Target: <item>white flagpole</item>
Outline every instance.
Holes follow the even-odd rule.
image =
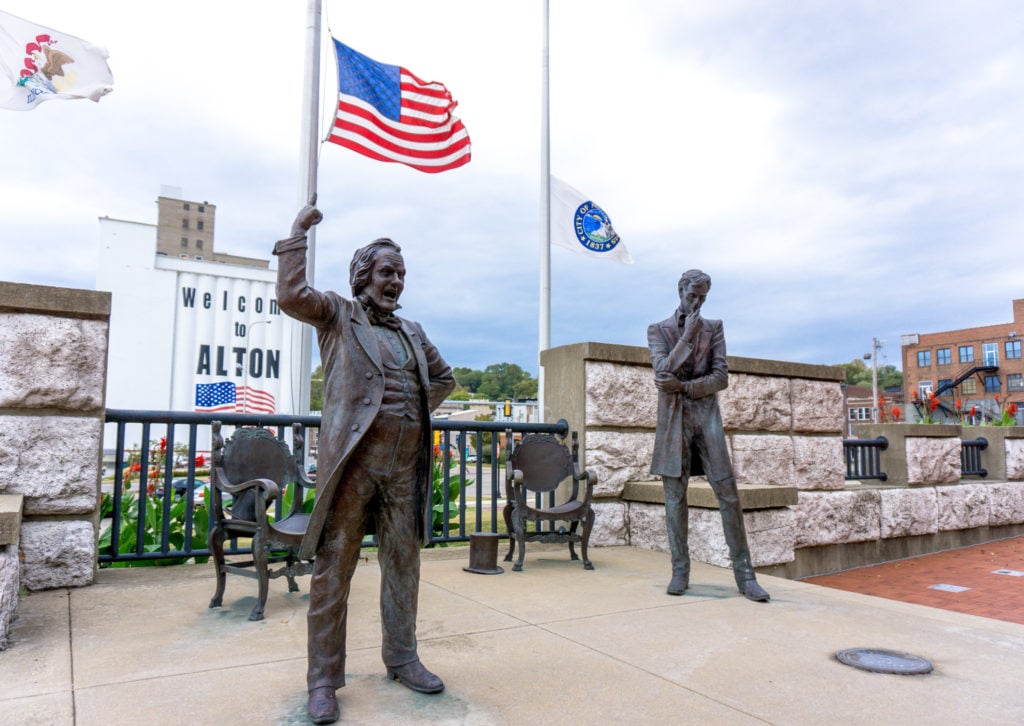
[[[320,107],[320,69],[321,11],[320,0],[308,0],[306,27],[306,52],[303,91],[303,103],[300,142],[300,168],[305,169],[299,184],[299,207],[306,205],[317,191]],[[312,351],[312,327],[304,323],[301,327],[301,343],[298,402],[298,413],[307,414],[310,410],[310,386]],[[315,266],[315,226],[308,231],[307,269],[306,273],[308,284],[313,285]]]
[[[551,246],[550,227],[550,150],[549,91],[549,55],[548,30],[549,0],[543,0],[542,84],[541,113],[541,209],[540,272],[539,354],[550,347]],[[540,421],[545,421],[545,378],[544,369],[538,358],[538,401]]]

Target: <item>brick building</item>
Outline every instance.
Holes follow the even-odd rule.
[[[157,246],[156,251],[158,255],[199,261],[216,262],[265,269],[269,269],[269,261],[214,251],[215,239],[214,235],[216,206],[205,201],[201,202],[183,200],[181,188],[162,185],[161,194],[158,198]]]
[[[952,409],[956,400],[960,400],[965,411],[976,405],[981,418],[999,417],[1000,407],[1015,401],[1020,408],[1017,421],[1024,424],[1024,363],[1021,340],[1024,335],[1024,299],[1012,300],[1013,322],[942,332],[901,336],[901,353],[904,376],[904,400],[925,399],[933,392],[945,407]]]

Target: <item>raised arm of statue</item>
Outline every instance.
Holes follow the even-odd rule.
[[[310,204],[302,208],[293,222],[291,236],[276,243],[273,252],[279,259],[278,265],[277,288],[278,304],[288,315],[315,326],[323,325],[334,318],[336,309],[329,296],[318,291],[308,284],[306,273],[307,257],[307,231],[322,220],[323,215],[315,206],[315,196]]]

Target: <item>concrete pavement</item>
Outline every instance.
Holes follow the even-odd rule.
[[[419,620],[420,654],[425,664],[444,678],[448,688],[439,696],[419,695],[385,679],[379,654],[378,569],[372,559],[357,571],[350,600],[348,686],[339,691],[343,722],[374,724],[454,724],[647,723],[698,724],[946,723],[1019,724],[1024,706],[1024,626],[772,577],[759,578],[773,597],[769,604],[752,603],[738,596],[729,570],[695,563],[687,596],[665,595],[670,570],[667,554],[622,547],[592,549],[594,572],[568,560],[566,547],[529,545],[524,571],[493,575],[467,574],[468,547],[424,551]],[[304,680],[308,577],[300,581],[303,592],[289,594],[283,581],[272,581],[265,622],[248,622],[256,581],[229,576],[224,608],[207,609],[215,578],[209,565],[102,571],[94,587],[36,593],[22,598],[8,650],[0,653],[0,724],[306,724]],[[837,662],[835,652],[852,647],[882,648],[921,655],[936,666],[931,675],[905,676],[864,672]]]

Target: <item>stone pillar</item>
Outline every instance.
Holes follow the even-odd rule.
[[[960,426],[953,424],[858,424],[853,427],[856,436],[863,439],[873,439],[884,435],[890,442],[886,450],[880,452],[880,467],[887,475],[886,486],[917,486],[959,483],[961,476],[961,453]]]
[[[23,518],[20,531],[21,585],[31,590],[92,584],[95,574],[102,452],[102,426],[104,413],[110,293],[0,282],[0,494],[23,495]]]
[[[19,495],[0,495],[0,650],[4,650],[7,645],[10,627],[16,611],[20,586],[20,574],[18,546],[23,498]]]

